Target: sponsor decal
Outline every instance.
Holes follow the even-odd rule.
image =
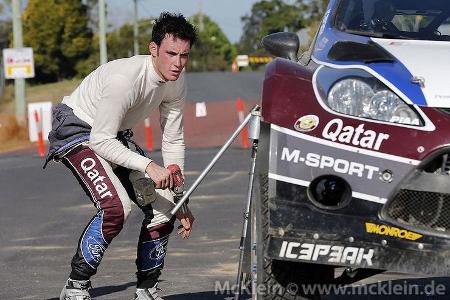
[[[450,95],[435,95],[435,98],[441,100],[450,100]]]
[[[319,40],[319,41],[316,48],[317,51],[322,51],[326,46],[329,41],[329,39],[324,36]]]
[[[89,253],[92,258],[97,264],[100,263],[101,260],[106,249],[105,247],[94,238],[93,237],[89,237],[87,241],[87,249]]]
[[[108,196],[111,197],[113,196],[107,184],[102,181],[105,179],[105,176],[99,176],[99,171],[95,168],[96,166],[96,161],[92,158],[85,158],[85,159],[81,161],[80,165],[83,171],[87,176],[93,184],[95,190],[102,199]]]
[[[411,125],[416,125],[416,126],[420,125],[420,120],[417,118],[413,118],[413,119],[408,117],[398,116],[392,116],[390,120],[390,122],[402,124]]]
[[[91,267],[95,269],[99,264],[107,247],[108,247],[108,243],[104,239],[102,231],[103,216],[103,212],[104,211],[100,210],[87,227],[85,232],[82,236],[80,244],[81,251],[82,255],[85,260]]]
[[[318,35],[324,34],[323,33],[325,30],[326,24],[328,21],[328,20],[331,10],[327,10],[325,13],[323,18],[322,21],[319,31],[319,33]]]
[[[300,118],[295,122],[294,127],[297,131],[304,132],[308,132],[313,130],[318,127],[319,122],[319,118],[315,115],[307,115]]]
[[[381,225],[372,223],[365,222],[366,228],[366,232],[375,234],[395,237],[414,241],[418,239],[423,237],[422,235],[417,233],[398,228],[385,225]]]
[[[379,173],[379,168],[377,167],[357,162],[350,161],[343,159],[336,159],[332,157],[318,154],[314,153],[307,153],[303,156],[301,151],[297,149],[290,150],[288,147],[283,147],[281,154],[281,160],[287,161],[289,162],[305,164],[306,166],[314,168],[327,169],[332,169],[335,173],[346,174],[352,176],[364,177],[370,180],[374,178],[374,174]]]
[[[333,245],[329,245],[305,243],[283,241],[281,247],[279,254],[279,257],[286,258],[310,261],[316,261],[325,259],[327,261],[331,263],[341,263],[353,265],[361,265],[365,262],[368,267],[373,265],[372,259],[374,254],[374,249],[369,249],[354,247],[348,247]]]
[[[168,239],[169,238],[166,238],[162,240],[161,239],[160,243],[157,243],[154,248],[150,251],[149,258],[152,260],[159,260],[165,257],[167,249]]]
[[[138,248],[138,252],[139,270],[144,271],[151,270],[160,266],[164,263],[164,260],[166,255],[169,236],[168,235],[161,238],[149,241],[142,243]]]
[[[338,141],[339,142],[374,150],[379,150],[383,142],[389,139],[389,134],[382,133],[378,133],[372,130],[365,130],[364,124],[360,124],[356,127],[350,126],[344,126],[342,119],[333,119],[327,123],[323,130],[322,135],[325,139],[330,140],[334,142]]]

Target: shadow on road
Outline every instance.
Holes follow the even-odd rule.
[[[125,290],[128,288],[136,285],[135,281],[131,282],[130,282],[120,285],[114,285],[92,288],[89,292],[92,297],[98,297],[111,294]],[[48,300],[59,300],[59,298],[48,298],[50,299],[45,299]]]
[[[444,299],[450,299],[450,277],[433,277],[431,278],[409,278],[394,280],[387,280],[369,284],[344,288],[339,292],[330,290],[320,299],[327,300],[379,300],[377,299],[401,300],[405,299],[410,300],[420,300],[425,299],[429,300]],[[214,291],[208,291],[204,292],[177,294],[163,297],[166,300],[234,300],[234,295],[230,291],[223,293],[218,293]],[[129,282],[124,284],[120,285],[98,287],[91,290],[91,296],[98,297],[113,294],[135,286],[135,282]],[[241,299],[251,299],[250,295],[243,293]],[[59,298],[45,299],[48,300],[58,300]]]
[[[114,293],[125,290],[130,287],[134,287],[136,286],[136,282],[134,280],[133,282],[129,282],[121,285],[115,285],[105,286],[93,288],[90,292],[91,296],[94,297],[98,297]]]
[[[119,285],[112,285],[97,287],[89,291],[92,297],[98,297],[102,296],[116,293],[125,290],[131,286],[136,286],[136,281],[131,281],[133,282],[129,282]],[[48,298],[50,299],[45,299],[48,300],[59,300],[59,298]]]

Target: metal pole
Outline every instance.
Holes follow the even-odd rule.
[[[171,215],[175,215],[178,210],[189,197],[196,188],[204,178],[210,170],[231,144],[235,138],[239,135],[240,131],[245,127],[252,117],[254,111],[256,111],[259,109],[259,105],[255,105],[255,106],[252,110],[252,112],[247,115],[243,122],[235,131],[215,156],[209,164],[195,181],[193,184],[176,205],[171,211]]]
[[[244,259],[248,225],[248,221],[250,213],[253,192],[254,176],[256,163],[256,159],[259,137],[260,139],[260,131],[261,113],[259,109],[252,111],[252,119],[250,120],[247,138],[253,140],[252,147],[251,164],[251,168],[249,174],[249,179],[247,193],[247,199],[245,209],[243,216],[244,217],[239,249],[240,251],[237,279],[236,281],[237,291],[235,294],[235,300],[240,300],[242,290],[241,290],[243,275],[244,272],[242,271]]]
[[[258,139],[255,139],[253,142],[251,159],[252,157],[251,165],[251,169],[249,173],[249,178],[247,194],[247,200],[245,210],[243,215],[244,219],[239,249],[240,251],[237,280],[236,279],[237,287],[237,291],[235,295],[235,300],[239,300],[241,295],[241,289],[243,273],[242,271],[242,267],[244,259],[245,241],[246,240],[248,223],[249,216],[253,191],[254,176],[256,163],[256,158],[258,143]]]
[[[21,0],[13,0],[12,3],[13,25],[13,48],[23,48],[23,34],[22,30],[21,7]],[[15,79],[15,96],[16,116],[17,120],[20,125],[26,125],[25,106],[25,79],[21,78],[19,79]]]
[[[134,0],[134,29],[133,33],[134,33],[133,37],[134,41],[134,55],[139,55],[139,46],[138,37],[139,33],[138,20],[138,5],[137,1],[139,0]]]
[[[107,61],[107,56],[106,35],[106,9],[105,0],[98,0],[99,10],[99,37],[100,59],[100,64],[105,64]]]

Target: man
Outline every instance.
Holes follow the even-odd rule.
[[[196,30],[182,15],[162,13],[154,25],[151,41],[149,45],[150,56],[138,56],[112,61],[101,66],[87,76],[72,94],[64,99],[53,111],[53,128],[49,136],[50,146],[47,162],[51,159],[62,162],[71,170],[95,205],[98,211],[88,224],[80,237],[77,250],[71,262],[72,270],[59,298],[68,300],[89,299],[90,278],[94,275],[108,246],[121,229],[130,212],[132,199],[145,213],[137,249],[137,289],[134,300],[162,299],[157,295],[157,283],[163,266],[169,234],[173,231],[175,218],[171,217],[170,212],[174,205],[171,190],[174,184],[170,172],[145,156],[143,152],[131,139],[130,129],[144,120],[152,111],[159,109],[163,136],[162,149],[164,165],[177,164],[183,171],[185,146],[183,135],[183,110],[186,93],[184,69],[188,62],[190,49],[196,40]],[[181,222],[178,232],[185,238],[189,237],[194,219],[188,210],[176,216]],[[146,195],[141,184],[147,180],[148,187],[154,183],[157,193]]]

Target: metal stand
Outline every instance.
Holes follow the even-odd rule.
[[[250,122],[248,133],[248,138],[253,140],[252,146],[251,163],[251,169],[249,173],[249,179],[247,195],[247,200],[244,215],[243,213],[244,219],[239,249],[240,249],[240,255],[237,280],[238,291],[235,295],[235,299],[240,299],[243,273],[242,268],[244,258],[245,244],[247,232],[249,214],[250,210],[253,188],[257,149],[260,132],[260,121],[261,117],[260,110],[260,106],[256,105],[247,116],[239,127],[235,131],[196,180],[189,189],[177,203],[175,207],[170,211],[171,215],[175,215],[178,210],[183,208],[184,203],[200,183],[229,146],[246,125]]]
[[[247,194],[247,199],[245,209],[243,216],[243,225],[239,249],[240,253],[237,278],[236,283],[237,293],[236,291],[234,300],[239,300],[241,296],[241,289],[242,285],[243,273],[244,273],[242,269],[244,259],[245,249],[245,243],[247,235],[248,223],[249,216],[250,214],[251,202],[253,191],[254,175],[256,163],[256,158],[259,138],[260,130],[260,115],[258,110],[258,115],[255,115],[249,127],[249,131],[248,138],[253,140],[252,146],[251,163],[251,168],[249,174],[249,180]]]
[[[250,125],[249,136],[252,128],[256,128],[256,125],[251,125],[257,123],[258,136],[259,138],[260,105],[255,105],[251,111],[246,117],[242,123],[235,131],[226,142],[212,160],[195,181],[189,189],[177,203],[175,207],[171,211],[170,213],[173,217],[176,213],[189,197],[215,164],[238,135],[251,119],[252,121]]]

